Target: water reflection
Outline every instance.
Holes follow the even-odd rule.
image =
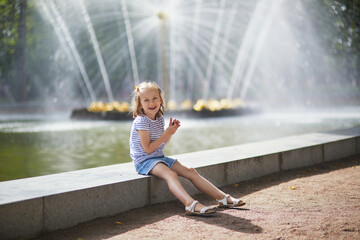
[[[120,163],[130,161],[128,141],[132,121],[120,122],[111,121],[105,122],[77,121],[46,119],[26,120],[0,120],[0,181],[35,176]],[[360,108],[353,108],[339,111],[318,111],[299,113],[268,113],[239,117],[218,118],[210,119],[183,119],[181,127],[166,149],[166,154],[171,155],[264,140],[286,136],[319,131],[325,131],[356,126],[360,126]]]
[[[36,121],[28,122],[0,123],[0,145],[2,146],[0,152],[0,180],[19,178],[41,175],[52,173],[81,169],[130,161],[128,145],[129,128],[131,123],[91,122],[82,122],[64,121],[58,122]]]

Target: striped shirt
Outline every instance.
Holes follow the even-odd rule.
[[[142,147],[138,130],[142,130],[150,132],[150,142],[154,141],[160,137],[164,131],[164,120],[163,116],[155,120],[152,120],[146,116],[138,116],[134,119],[130,135],[130,142],[129,140],[130,148],[130,155],[135,165],[144,161],[149,158],[160,157],[164,156],[163,150],[165,146],[165,143],[162,143],[161,146],[154,151],[149,154],[146,153]]]

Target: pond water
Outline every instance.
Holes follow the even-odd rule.
[[[129,154],[129,135],[132,121],[86,121],[70,120],[67,114],[57,115],[0,115],[0,181],[30,177],[95,167],[121,163],[131,161]],[[181,119],[182,126],[174,136],[165,151],[166,155],[171,155],[265,140],[287,136],[312,132],[327,131],[356,126],[360,126],[360,107],[348,107],[348,108],[291,112],[283,112],[271,113],[267,112],[244,116],[204,119]]]

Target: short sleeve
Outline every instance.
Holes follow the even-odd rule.
[[[147,120],[146,122],[146,118],[141,117],[137,117],[139,118],[136,118],[134,123],[135,129],[135,130],[139,131],[137,130],[144,130],[150,132],[150,124]]]

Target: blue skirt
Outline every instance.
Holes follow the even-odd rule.
[[[162,157],[158,157],[147,159],[144,161],[135,165],[136,171],[140,174],[145,175],[149,175],[149,172],[153,169],[155,165],[159,163],[163,163],[171,169],[171,168],[173,165],[177,160],[175,159],[163,156]]]

